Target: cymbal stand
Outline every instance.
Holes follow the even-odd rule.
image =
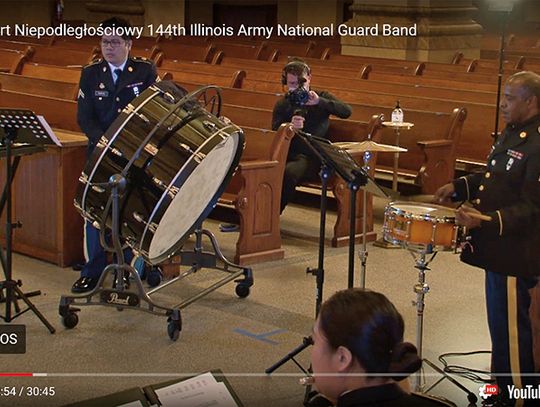
[[[424,298],[429,291],[430,287],[426,282],[426,271],[431,270],[428,266],[435,257],[437,252],[433,250],[432,245],[428,245],[424,248],[408,248],[411,255],[415,261],[415,268],[418,269],[418,282],[414,285],[413,290],[416,294],[416,299],[411,303],[416,307],[417,315],[416,338],[416,345],[419,357],[421,358],[423,363],[427,364],[431,368],[442,375],[440,379],[428,387],[424,389],[423,371],[423,367],[419,372],[415,374],[414,391],[427,393],[441,382],[442,380],[447,379],[467,394],[467,400],[475,406],[477,399],[476,395],[437,366],[432,362],[427,359],[422,357],[423,337],[423,321],[425,305]],[[427,260],[428,254],[432,256]]]
[[[361,265],[360,286],[363,290],[366,285],[366,272],[368,252],[367,249],[367,205],[368,193],[366,188],[364,188],[363,191],[362,219],[362,248],[359,254]],[[369,162],[371,158],[371,152],[367,151],[363,155],[363,169],[366,174],[369,173]]]

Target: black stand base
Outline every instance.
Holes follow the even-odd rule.
[[[22,281],[8,280],[0,281],[0,303],[6,303],[6,312],[5,316],[0,316],[1,319],[8,323],[30,310],[36,315],[47,328],[51,334],[55,333],[55,329],[37,308],[28,298],[31,297],[41,295],[41,291],[36,291],[25,293],[18,287],[22,287]],[[21,309],[18,303],[21,299],[26,304],[27,308]],[[15,312],[13,315],[11,307],[13,306]],[[4,295],[4,290],[6,290],[6,295]]]

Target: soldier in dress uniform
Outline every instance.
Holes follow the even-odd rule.
[[[80,80],[78,99],[78,121],[79,125],[88,138],[88,157],[101,137],[117,117],[124,107],[148,87],[157,81],[158,76],[155,65],[146,59],[130,57],[129,53],[132,45],[132,38],[127,35],[104,35],[101,40],[101,50],[103,58],[83,68]],[[84,249],[86,263],[83,267],[80,278],[72,285],[72,292],[79,293],[89,291],[95,287],[100,276],[107,263],[106,255],[99,241],[99,231],[87,221],[85,222]],[[118,27],[127,28],[131,26],[126,20],[114,17],[101,23],[103,27]],[[130,261],[133,256],[130,250],[126,255],[126,261]],[[126,277],[125,284],[129,283]]]
[[[529,312],[531,299],[529,290],[537,285],[540,272],[540,75],[532,72],[519,72],[509,77],[506,83],[500,109],[507,126],[493,145],[484,171],[460,178],[440,188],[434,196],[437,201],[471,201],[473,208],[461,208],[456,215],[457,223],[465,226],[469,235],[462,248],[461,258],[465,263],[485,269],[486,277],[485,285],[488,323],[492,344],[492,372],[496,377],[500,395],[494,400],[487,400],[484,405],[537,405],[538,400],[524,401],[509,398],[509,386],[524,388],[528,385],[538,386],[538,378],[530,376],[534,371],[531,323]],[[480,220],[472,216],[481,212],[491,217],[490,221]]]

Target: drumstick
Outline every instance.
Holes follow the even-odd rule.
[[[491,221],[493,217],[479,213],[471,212],[466,212],[469,217],[473,218],[486,221]],[[458,209],[453,209],[453,211],[457,213],[458,211]]]
[[[426,194],[421,194],[419,195],[415,195],[411,196],[411,200],[415,202],[420,202],[431,203],[435,202],[434,197],[434,195]],[[486,221],[491,221],[493,217],[479,213],[471,212],[467,212],[468,215],[473,218]],[[459,211],[456,207],[456,209],[449,208],[451,209],[455,212]]]

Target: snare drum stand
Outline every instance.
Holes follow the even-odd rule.
[[[178,339],[182,325],[180,311],[177,307],[167,307],[155,304],[144,290],[140,277],[136,270],[124,262],[123,249],[120,239],[119,208],[119,197],[126,187],[126,179],[119,174],[110,177],[108,183],[95,184],[96,187],[101,187],[110,190],[112,205],[112,247],[106,244],[105,234],[106,228],[106,219],[109,213],[106,209],[99,226],[101,242],[105,250],[115,253],[117,263],[108,265],[103,271],[94,289],[85,294],[68,296],[61,296],[59,310],[64,326],[69,329],[74,328],[78,323],[78,317],[77,312],[81,310],[70,305],[103,305],[116,307],[120,311],[126,308],[139,310],[167,317],[168,324],[167,329],[170,339],[174,341]],[[116,272],[116,286],[111,289],[104,289],[103,283],[110,272]],[[124,274],[133,277],[136,287],[136,291],[128,291],[124,286]],[[144,307],[142,303],[146,303],[148,307]],[[93,298],[97,295],[98,299]]]
[[[432,245],[427,245],[426,249],[422,248],[414,249],[408,248],[411,255],[415,261],[415,268],[418,269],[418,282],[414,285],[413,289],[416,294],[416,299],[411,303],[417,308],[416,345],[419,357],[421,358],[423,363],[425,363],[434,370],[443,376],[433,384],[425,389],[422,378],[423,372],[423,368],[415,375],[414,391],[427,393],[441,382],[442,380],[447,379],[467,394],[467,399],[474,406],[477,400],[477,396],[433,363],[427,359],[422,357],[423,335],[423,320],[425,304],[424,299],[425,295],[429,292],[429,286],[426,282],[426,271],[431,270],[428,266],[435,257],[437,252],[433,250]],[[430,259],[426,260],[427,255],[431,255]]]

